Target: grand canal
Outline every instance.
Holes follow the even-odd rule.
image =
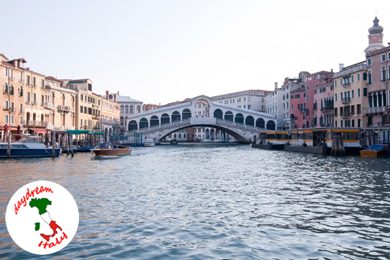
[[[32,181],[42,179],[56,182],[67,188],[74,196],[79,206],[80,222],[78,231],[74,239],[64,250],[57,253],[60,258],[88,257],[92,259],[121,258],[144,259],[157,258],[170,259],[205,258],[258,259],[305,259],[309,258],[390,259],[390,159],[363,159],[356,157],[329,157],[252,149],[247,146],[225,146],[179,145],[147,148],[134,148],[132,156],[108,160],[92,160],[90,154],[78,154],[73,158],[63,156],[58,159],[20,160],[0,161],[0,257],[29,258],[33,256],[16,247],[8,235],[4,221],[5,209],[11,195],[21,186]]]

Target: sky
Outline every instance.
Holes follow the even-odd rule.
[[[0,0],[2,8],[2,29],[0,51],[10,59],[24,57],[27,61],[26,66],[35,71],[62,79],[91,78],[94,92],[102,95],[107,89],[149,103],[162,104],[204,94],[210,96],[249,89],[273,90],[275,81],[281,84],[286,77],[296,77],[300,71],[314,72],[324,70],[338,71],[339,63],[349,65],[365,60],[364,51],[368,44],[368,29],[376,15],[380,19],[379,23],[384,29],[384,45],[390,42],[390,8],[390,0],[353,1],[330,0],[326,1],[312,0],[107,0],[59,0],[55,1],[45,0],[24,1],[20,0]]]

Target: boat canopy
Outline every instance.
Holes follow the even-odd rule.
[[[66,132],[69,134],[75,134],[73,135],[84,134],[88,134],[91,132],[88,130],[67,130]]]
[[[89,132],[90,134],[95,135],[104,135],[107,133],[103,132]]]

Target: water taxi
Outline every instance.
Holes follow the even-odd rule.
[[[114,147],[102,148],[92,149],[91,152],[95,154],[96,157],[114,157],[130,155],[131,154],[131,150],[130,147],[124,146],[116,146],[118,147]]]

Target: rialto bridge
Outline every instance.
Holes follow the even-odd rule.
[[[276,130],[276,117],[265,113],[251,110],[238,108],[220,104],[214,101],[209,97],[202,95],[181,103],[161,107],[155,110],[139,113],[128,119],[127,124],[128,136],[132,136],[135,132],[142,133],[146,138],[150,138],[157,142],[161,140],[170,134],[182,129],[193,127],[211,127],[229,134],[241,142],[249,142],[261,130]]]

